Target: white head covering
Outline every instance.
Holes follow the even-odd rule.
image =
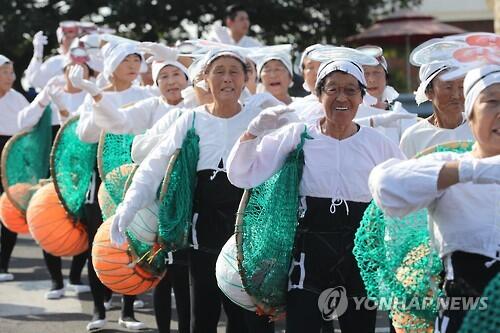
[[[0,66],[4,65],[6,63],[11,62],[11,60],[5,56],[0,54]]]
[[[349,74],[353,76],[365,87],[367,86],[366,80],[364,74],[364,72],[361,65],[347,59],[339,59],[328,62],[325,62],[320,65],[318,72],[316,81],[315,88],[318,88],[320,84],[326,76],[335,71],[340,71]]]
[[[110,80],[113,73],[119,65],[128,55],[135,54],[139,55],[141,59],[141,66],[145,65],[143,57],[136,45],[130,43],[126,43],[114,44],[111,45],[105,50],[103,50],[104,60],[104,64],[103,75]],[[141,72],[143,71],[142,67]]]
[[[464,80],[465,111],[467,118],[469,118],[472,112],[474,103],[481,92],[488,87],[492,85],[500,82],[500,65],[487,65],[482,67],[469,71]]]
[[[302,52],[299,64],[298,73],[296,74],[302,75],[303,73],[303,64],[306,57],[313,51],[317,49],[326,46],[322,44],[314,44],[309,46]]]
[[[421,65],[419,72],[419,78],[421,82],[418,88],[414,93],[416,102],[419,105],[424,102],[429,100],[425,93],[425,91],[430,82],[440,73],[445,70],[451,68],[448,63],[444,62],[432,62],[432,63]]]
[[[287,69],[291,77],[293,77],[293,66],[291,61],[291,57],[289,53],[281,52],[277,52],[275,53],[271,53],[262,57],[258,59],[257,64],[257,73],[260,78],[261,76],[261,72],[266,63],[272,60],[276,60],[281,62]]]
[[[167,60],[160,62],[154,61],[152,64],[152,77],[155,85],[157,85],[158,76],[160,71],[166,66],[170,65],[175,67],[179,69],[186,75],[188,82],[189,85],[190,83],[190,79],[188,69],[182,64],[176,60]]]
[[[206,70],[209,65],[217,59],[224,56],[232,57],[238,60],[246,66],[246,60],[244,56],[234,49],[212,49],[208,51],[204,57],[197,59],[193,62],[189,68],[189,77],[193,79],[197,78],[199,74]],[[208,85],[205,80],[201,80],[196,83],[196,86],[208,92]]]
[[[62,40],[64,36],[64,32],[63,29],[66,28],[75,28],[79,29],[79,23],[78,21],[74,21],[68,20],[69,21],[64,21],[60,22],[58,27],[56,30],[56,34],[58,42],[60,45],[62,42]]]

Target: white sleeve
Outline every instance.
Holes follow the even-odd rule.
[[[163,117],[159,119],[153,127],[149,129],[143,134],[136,135],[133,140],[131,153],[132,159],[135,163],[141,163],[146,157],[162,139],[167,133],[172,124],[174,124],[183,112],[183,109],[177,108],[169,111]]]
[[[42,63],[39,59],[34,56],[33,56],[29,64],[24,73],[25,77],[28,81],[29,85],[35,87],[34,80],[34,79],[36,75],[40,70]]]
[[[437,183],[439,174],[444,164],[448,161],[456,159],[456,154],[450,153],[443,153],[439,154],[434,154],[417,159],[412,159],[404,161],[394,158],[386,161],[376,166],[369,175],[369,187],[373,197],[378,206],[389,216],[402,217],[414,211],[430,206],[434,201],[440,197],[443,192],[438,190]]]
[[[174,130],[170,131],[161,142],[154,149],[141,164],[134,175],[130,188],[127,191],[122,204],[125,210],[131,209],[137,211],[151,204],[155,199],[156,194],[165,174],[170,158],[176,149],[180,148],[188,130],[191,124],[192,112],[183,114],[175,123]]]
[[[26,71],[26,77],[32,86],[38,89],[42,89],[46,86],[48,81],[54,77],[63,74],[63,69],[59,64],[61,63],[55,58],[51,57],[37,67],[35,64],[33,68],[28,67]]]
[[[18,127],[22,130],[33,127],[37,124],[43,113],[44,109],[39,104],[36,99],[31,103],[22,109],[18,114],[17,119]]]
[[[155,103],[156,98],[144,100],[127,107],[116,108],[114,104],[111,101],[109,95],[103,95],[100,101],[96,103],[93,103],[95,124],[107,130],[105,131],[115,134],[138,134],[143,132],[150,127],[152,115],[159,103]]]
[[[259,142],[259,138],[242,142],[238,140],[228,156],[227,165],[227,173],[229,181],[235,186],[246,189],[256,187],[272,176],[275,172],[281,168],[288,155],[297,145],[300,141],[300,136],[304,129],[305,124],[293,123],[266,135]]]
[[[95,123],[93,107],[92,106],[93,100],[91,96],[87,94],[83,103],[78,109],[78,113],[80,117],[76,130],[76,132],[80,140],[89,143],[98,143],[99,139],[102,129]]]

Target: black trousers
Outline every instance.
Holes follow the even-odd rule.
[[[54,256],[47,252],[42,250],[45,263],[49,272],[50,277],[52,281],[52,289],[60,289],[64,287],[63,281],[62,268],[62,262],[61,257]],[[70,283],[75,284],[81,284],[81,274],[86,262],[89,255],[88,250],[80,254],[73,257],[71,264],[69,279]]]

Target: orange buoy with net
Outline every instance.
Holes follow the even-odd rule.
[[[103,284],[115,292],[128,295],[136,295],[141,294],[156,286],[163,276],[163,275],[158,276],[144,270],[136,262],[136,258],[134,258],[126,243],[118,247],[112,244],[110,240],[110,227],[114,216],[112,216],[100,226],[95,236],[92,249],[92,262],[97,275]]]
[[[12,232],[24,234],[25,233],[29,233],[29,229],[26,220],[25,215],[18,208],[14,206],[5,193],[0,196],[0,218],[4,226]]]
[[[45,251],[55,256],[72,256],[80,254],[88,249],[88,236],[85,228],[79,220],[75,222],[65,209],[58,197],[53,183],[48,183],[40,188],[32,197],[27,210],[26,217],[32,236]]]

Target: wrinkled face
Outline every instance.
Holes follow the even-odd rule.
[[[4,91],[5,92],[11,89],[16,78],[13,65],[11,62],[4,64],[0,66],[0,91]]]
[[[317,75],[317,72],[321,63],[318,61],[313,60],[307,57],[305,57],[303,63],[303,77],[306,84],[311,92],[314,92],[315,88],[315,84]]]
[[[141,63],[141,59],[139,55],[134,54],[130,54],[120,63],[113,73],[113,78],[123,81],[132,82],[138,77],[140,71]]]
[[[330,122],[338,124],[347,125],[351,123],[355,116],[359,106],[363,100],[358,80],[352,75],[339,71],[335,71],[327,76],[324,81],[319,99],[323,106],[326,118]]]
[[[260,77],[266,91],[270,93],[274,96],[282,96],[288,94],[288,88],[292,81],[291,76],[286,67],[281,61],[277,60],[269,60],[262,68]]]
[[[238,100],[245,85],[247,80],[246,69],[240,61],[230,56],[221,56],[213,61],[207,69],[206,80],[214,101],[219,102],[231,102],[238,103]]]
[[[367,80],[367,92],[372,96],[376,98],[380,101],[385,88],[387,83],[386,80],[386,74],[384,69],[381,64],[376,66],[363,66],[366,82]]]
[[[182,99],[181,91],[187,87],[188,82],[185,74],[178,68],[174,66],[168,65],[160,70],[157,80],[158,86],[162,95],[163,95],[169,104],[174,105],[180,102]]]
[[[435,110],[444,114],[453,114],[462,113],[464,110],[463,79],[463,77],[455,80],[446,80],[448,81],[441,80],[441,75],[447,71],[443,71],[431,81],[432,83],[432,88],[427,91],[427,96],[431,101]]]
[[[246,35],[248,32],[250,26],[250,22],[249,17],[247,12],[243,11],[239,11],[235,17],[234,20],[229,19],[229,17],[226,21],[226,24],[229,29],[235,34],[240,35]]]
[[[496,155],[500,154],[500,83],[491,85],[480,93],[473,106],[472,116],[469,120],[472,132],[477,142],[481,149],[491,155]]]

